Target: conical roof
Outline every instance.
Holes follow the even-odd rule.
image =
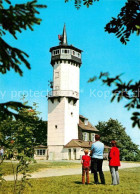
[[[62,43],[63,45],[67,45],[67,38],[66,29],[66,25],[64,23],[63,34],[63,38]]]

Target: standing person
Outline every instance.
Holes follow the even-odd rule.
[[[119,179],[118,166],[120,166],[120,154],[119,150],[116,145],[116,141],[112,140],[111,143],[112,148],[111,149],[109,155],[109,164],[112,180],[112,185],[116,185],[119,184]]]
[[[0,158],[3,162],[4,151],[3,147],[1,147],[0,152]]]
[[[88,157],[88,150],[86,150],[88,149],[84,150],[85,155],[83,155],[81,160],[82,166],[82,184],[85,184],[85,173],[86,175],[86,183],[89,184],[89,177],[90,163],[91,159],[89,155]]]
[[[99,172],[101,183],[101,184],[105,184],[105,180],[104,175],[102,170],[103,158],[104,145],[101,141],[100,143],[100,135],[96,134],[95,137],[95,142],[92,144],[91,149],[91,173],[94,173],[94,183],[97,184],[99,183],[98,179],[98,175],[97,172]]]

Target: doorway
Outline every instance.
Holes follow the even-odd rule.
[[[68,149],[68,155],[70,161],[71,159],[71,149]]]
[[[74,160],[76,160],[76,149],[73,149],[74,156]]]

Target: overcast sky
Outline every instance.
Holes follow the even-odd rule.
[[[87,83],[89,78],[99,74],[101,72],[109,72],[113,76],[123,73],[122,79],[125,81],[132,79],[135,81],[139,81],[140,70],[139,66],[140,62],[140,38],[135,34],[131,36],[130,41],[126,46],[121,44],[119,40],[115,36],[104,31],[104,27],[111,19],[111,17],[116,17],[121,8],[125,4],[125,0],[108,0],[96,2],[88,10],[84,5],[78,10],[75,9],[73,0],[65,4],[63,0],[39,0],[40,3],[46,3],[48,7],[45,9],[40,10],[40,14],[39,17],[42,18],[42,22],[40,26],[34,26],[34,31],[27,30],[17,34],[18,40],[15,40],[10,34],[4,37],[9,44],[22,50],[29,54],[29,61],[31,65],[31,70],[28,70],[23,64],[21,67],[24,72],[23,77],[21,77],[13,71],[8,72],[6,75],[1,75],[0,80],[1,89],[0,90],[0,100],[4,102],[12,100],[16,101],[20,101],[20,96],[23,92],[27,95],[26,99],[28,100],[30,105],[34,102],[37,102],[39,107],[38,110],[42,112],[40,116],[45,120],[47,120],[47,110],[48,108],[46,94],[50,89],[48,85],[48,80],[52,79],[52,67],[50,64],[50,55],[49,48],[59,44],[58,38],[58,34],[62,34],[64,22],[66,25],[68,43],[73,45],[83,51],[82,56],[82,65],[80,69],[80,114],[87,116],[94,126],[100,121],[106,121],[110,118],[117,119],[121,122],[126,129],[127,134],[131,136],[133,142],[140,145],[140,130],[132,128],[132,123],[130,119],[131,115],[131,111],[127,111],[124,107],[126,100],[118,104],[118,102],[110,103],[111,93],[111,89],[102,85],[100,81],[93,83]],[[26,2],[26,0],[12,0],[13,3],[21,3]]]

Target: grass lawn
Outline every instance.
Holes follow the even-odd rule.
[[[24,193],[27,194],[39,194],[37,193],[44,194],[67,194],[71,193],[76,194],[86,194],[90,193],[105,194],[112,194],[110,193],[117,194],[140,194],[140,167],[136,168],[123,169],[119,171],[120,177],[120,185],[115,186],[111,186],[111,179],[110,172],[105,172],[106,185],[94,185],[93,182],[93,176],[90,175],[90,179],[91,183],[88,185],[82,185],[81,182],[81,175],[64,176],[58,177],[52,177],[37,179],[30,179],[29,181],[32,185],[32,187],[27,186]],[[6,182],[2,184],[2,185],[0,193],[5,194],[11,194],[12,190],[13,182]]]
[[[140,161],[122,161],[120,162],[127,163],[140,163]]]
[[[41,169],[50,168],[71,168],[80,167],[81,165],[79,160],[79,163],[63,162],[50,162],[34,163],[29,165],[29,173],[33,172],[38,171]],[[11,162],[3,162],[0,166],[2,174],[4,175],[8,175],[13,174],[13,170]],[[13,163],[14,168],[16,168],[17,163]]]

